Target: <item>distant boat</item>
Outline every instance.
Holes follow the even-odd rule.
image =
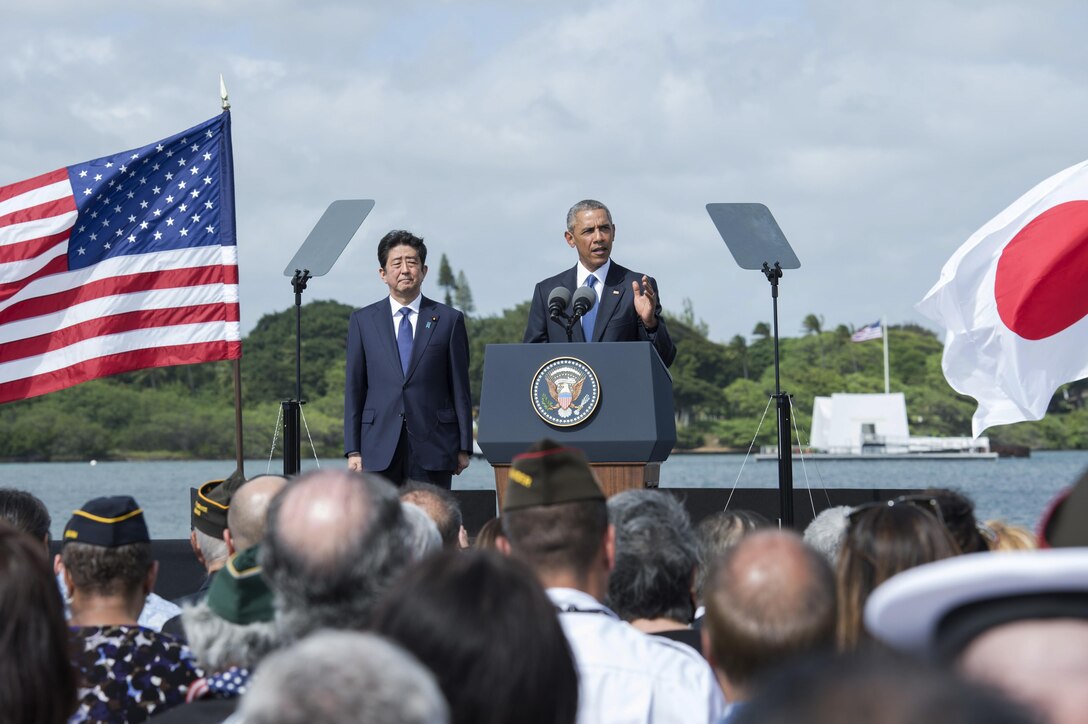
[[[829,460],[944,459],[996,459],[999,453],[990,451],[989,438],[913,436],[909,432],[904,393],[866,394],[835,393],[829,397],[815,397],[809,448],[800,452],[807,457]],[[757,460],[777,460],[777,446],[762,448]]]

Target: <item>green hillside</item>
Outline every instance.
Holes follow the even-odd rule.
[[[228,362],[139,371],[95,381],[38,398],[0,406],[0,459],[45,461],[141,458],[234,458],[234,415]],[[774,443],[775,410],[767,405],[774,388],[773,351],[767,323],[758,323],[749,338],[737,336],[724,345],[708,339],[688,304],[682,314],[668,319],[679,352],[672,369],[680,448],[710,447],[744,449],[752,442]],[[806,443],[814,396],[837,392],[883,392],[882,342],[851,343],[851,329],[843,325],[825,332],[822,319],[808,315],[801,335],[780,339],[782,389],[793,395],[794,419]],[[346,326],[350,306],[316,300],[302,307],[303,346],[304,446],[311,437],[319,455],[336,457],[342,453],[342,398]],[[941,342],[929,330],[908,325],[891,327],[889,334],[891,389],[905,393],[912,435],[968,435],[975,402],[950,390],[940,368]],[[247,458],[268,457],[277,427],[280,402],[294,395],[294,308],[262,318],[243,343],[244,444]],[[1021,444],[1037,449],[1086,448],[1088,416],[1084,403],[1085,381],[1059,389],[1044,420],[994,428],[987,432],[993,444]],[[468,318],[473,402],[478,404],[485,344],[520,342],[528,310],[527,302],[496,316]]]

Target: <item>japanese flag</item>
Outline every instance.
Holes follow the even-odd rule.
[[[923,314],[947,328],[942,365],[948,383],[957,391],[975,398],[979,405],[971,423],[975,437],[991,426],[1042,418],[1057,387],[1088,375],[1088,160],[1044,180],[972,235],[946,263],[936,284],[915,307]]]

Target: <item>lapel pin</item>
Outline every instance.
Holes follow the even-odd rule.
[[[430,329],[433,323],[437,322],[437,318],[438,317],[434,316],[427,323],[425,326],[426,329]]]
[[[617,295],[617,296],[621,294],[620,290],[616,289],[615,288],[612,292],[613,295]]]

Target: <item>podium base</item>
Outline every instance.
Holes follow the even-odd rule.
[[[591,466],[595,473],[607,498],[626,490],[644,488],[657,488],[660,478],[661,462],[651,462],[647,463],[592,463]],[[497,464],[493,465],[495,476],[495,486],[499,509],[501,512],[505,490],[508,482],[510,464]]]

